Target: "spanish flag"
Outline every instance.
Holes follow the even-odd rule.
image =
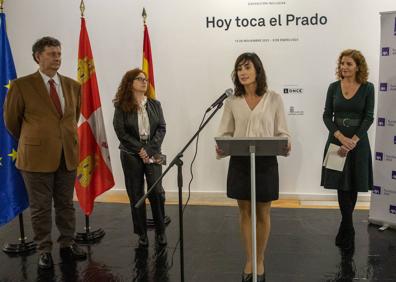
[[[148,29],[146,23],[144,23],[144,30],[143,51],[143,58],[142,69],[146,74],[148,79],[149,95],[150,98],[155,99],[156,97],[155,93],[154,74],[152,56],[151,47]]]
[[[78,130],[79,143],[80,147],[79,165],[77,169],[77,176],[75,184],[76,193],[81,207],[86,216],[92,213],[94,201],[96,197],[113,187],[115,183],[113,177],[108,146],[101,107],[101,104],[94,62],[88,34],[84,18],[82,16],[79,42],[78,65],[78,79],[81,84],[81,112]]]

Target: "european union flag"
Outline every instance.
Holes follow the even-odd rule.
[[[5,15],[2,11],[0,14],[0,226],[7,223],[29,206],[27,193],[21,175],[15,166],[17,146],[15,141],[5,128],[3,114],[3,108],[5,99],[10,83],[10,81],[16,78],[16,72],[9,43],[6,31],[6,26]]]

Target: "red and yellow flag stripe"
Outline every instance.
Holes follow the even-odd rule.
[[[143,51],[143,55],[142,70],[146,73],[149,85],[148,84],[149,90],[149,97],[153,99],[157,98],[156,97],[155,91],[154,74],[152,56],[151,47],[148,29],[146,24],[144,24],[144,30]]]

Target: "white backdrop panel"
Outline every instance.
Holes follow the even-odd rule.
[[[396,12],[390,12],[381,14],[381,48],[379,77],[380,85],[378,100],[378,105],[377,120],[374,170],[374,187],[372,193],[369,220],[377,224],[387,224],[396,227],[396,152],[396,116],[395,112],[396,104],[396,78],[395,74],[396,62]]]
[[[213,1],[171,0],[165,1],[85,0],[87,24],[94,56],[110,150],[117,188],[123,189],[124,184],[118,149],[118,141],[112,127],[113,106],[111,102],[121,77],[126,70],[141,65],[143,31],[141,13],[144,5],[147,9],[155,72],[157,95],[163,106],[167,124],[167,134],[162,148],[170,160],[195,131],[205,109],[227,88],[232,86],[230,77],[234,61],[239,54],[246,51],[256,52],[262,59],[267,73],[270,88],[282,94],[293,139],[292,155],[288,158],[279,158],[281,179],[281,193],[296,195],[324,195],[330,193],[319,186],[322,155],[327,133],[321,118],[328,84],[335,80],[336,59],[340,51],[346,48],[360,49],[366,57],[370,68],[370,80],[376,84],[378,75],[378,58],[380,34],[379,11],[396,10],[395,0],[365,0],[299,0],[271,1],[223,0]],[[61,73],[75,78],[80,22],[79,1],[28,0],[6,1],[5,8],[8,21],[8,32],[19,77],[35,71],[36,66],[31,57],[31,44],[42,35],[51,35],[61,39],[63,46],[63,62]],[[192,191],[224,192],[228,160],[215,161],[213,140],[220,118],[219,113],[201,135]],[[286,24],[287,14],[302,17],[325,17],[326,24],[302,25],[292,21]],[[236,17],[264,19],[265,26],[237,26]],[[231,19],[229,28],[207,25],[207,19]],[[164,182],[166,191],[176,191],[175,173],[171,172]],[[185,187],[188,182],[188,165],[192,157],[193,149],[185,153]],[[281,18],[281,22],[270,24],[271,17]],[[283,94],[285,88],[302,93]],[[371,129],[370,138],[374,135]]]

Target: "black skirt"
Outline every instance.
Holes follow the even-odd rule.
[[[256,174],[256,202],[266,202],[276,200],[279,198],[279,178],[277,158],[274,156],[259,156],[255,158]],[[251,187],[250,156],[232,156],[230,159],[227,180],[227,196],[230,198],[242,200],[251,200]]]
[[[367,192],[373,188],[373,173],[371,151],[368,137],[366,133],[359,141],[354,149],[347,154],[343,172],[325,168],[322,165],[321,186],[328,189],[336,189],[346,191]],[[330,135],[326,144],[323,159],[323,161],[327,152],[330,142],[340,146],[341,144],[334,136]],[[344,135],[349,136],[354,135],[350,134],[348,135],[343,133]]]

